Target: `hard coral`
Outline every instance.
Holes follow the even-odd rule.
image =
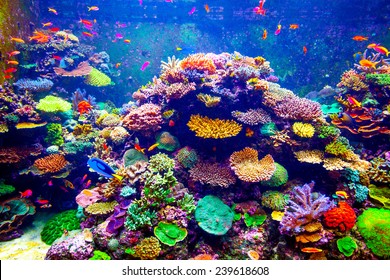
[[[198,137],[205,138],[212,138],[216,139],[232,137],[237,135],[241,131],[242,127],[241,125],[232,120],[211,119],[207,117],[203,117],[199,115],[191,115],[189,122],[187,124],[191,131],[194,131]]]
[[[131,111],[123,119],[123,126],[130,130],[141,131],[156,131],[160,129],[163,122],[161,111],[161,107],[157,105],[147,103]]]
[[[208,184],[212,186],[228,187],[235,184],[236,180],[229,167],[225,167],[221,166],[217,163],[198,162],[193,168],[189,170],[190,178],[195,181],[199,182],[203,184]]]
[[[206,57],[205,54],[201,53],[197,53],[189,56],[184,59],[180,62],[180,67],[185,70],[195,70],[203,72],[207,72],[209,74],[214,74],[216,70],[216,67],[212,59]]]
[[[155,237],[149,237],[144,239],[138,244],[138,245],[134,247],[135,253],[134,255],[142,260],[153,260],[157,258],[161,250],[160,244],[158,239]]]
[[[54,173],[59,171],[66,167],[68,163],[63,155],[57,154],[52,154],[54,155],[50,155],[43,158],[37,159],[34,163],[34,167],[36,167],[40,172],[45,173]]]
[[[340,201],[338,207],[331,209],[324,213],[324,222],[326,226],[333,228],[339,228],[339,230],[344,232],[344,231],[352,229],[352,228],[355,224],[356,220],[356,215],[354,211],[350,205],[346,202],[344,201]]]

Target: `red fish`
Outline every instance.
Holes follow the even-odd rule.
[[[18,70],[15,68],[9,68],[5,70],[4,69],[4,73],[14,73]]]
[[[8,74],[3,77],[6,79],[11,79],[14,77],[12,75]]]
[[[9,57],[14,56],[20,54],[20,51],[14,50],[16,51],[14,51],[7,53]]]
[[[57,27],[53,27],[53,28],[48,29],[49,31],[53,32],[57,32],[61,29]]]
[[[92,26],[93,24],[91,21],[83,19],[81,19],[81,17],[79,22],[83,24],[88,26]]]
[[[28,189],[23,192],[18,192],[20,193],[20,197],[23,198],[28,198],[32,196],[32,190],[30,189]]]
[[[103,148],[104,150],[108,150],[108,147],[106,143],[103,143]]]
[[[276,35],[276,36],[280,34],[282,26],[281,27],[280,21],[277,26],[277,28],[274,34]]]
[[[259,6],[256,7],[252,10],[257,14],[259,14],[265,16],[266,11],[263,7],[264,4],[266,0],[260,0],[259,2]]]
[[[267,31],[265,28],[263,31],[262,39],[265,40],[266,40],[267,36]]]
[[[52,58],[58,61],[62,60],[62,58],[60,56],[54,55],[53,54]]]
[[[49,201],[45,199],[37,199],[35,202],[41,205],[44,205],[49,203]]]
[[[93,34],[92,34],[88,32],[82,32],[82,35],[88,37],[93,37]]]
[[[91,184],[91,180],[88,180],[85,185],[85,188],[88,188]]]
[[[88,175],[86,173],[82,178],[81,182],[83,183],[87,178]]]
[[[151,62],[147,61],[142,64],[144,65],[142,65],[140,70],[143,71],[147,68],[150,63]]]
[[[196,10],[196,7],[193,7],[188,13],[188,15],[192,15]]]
[[[311,247],[304,247],[306,248],[302,248],[301,251],[305,253],[317,253],[322,252],[322,249]]]
[[[145,148],[141,148],[141,146],[140,145],[136,143],[134,146],[135,150],[136,150],[144,154],[145,152]]]
[[[305,56],[307,52],[307,47],[305,46],[303,46],[303,52]]]
[[[48,186],[53,186],[53,183],[51,179],[48,183]]]
[[[364,41],[368,40],[368,37],[363,36],[359,35],[355,36],[352,38],[352,39],[356,41]]]
[[[169,121],[169,126],[172,127],[175,125],[175,122],[172,120]]]

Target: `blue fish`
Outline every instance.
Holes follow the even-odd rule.
[[[105,162],[98,158],[90,158],[87,163],[89,167],[101,175],[107,178],[112,178],[114,177],[118,179],[118,180],[122,180],[123,178],[122,176],[115,174],[115,171]]]

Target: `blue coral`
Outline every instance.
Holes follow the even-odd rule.
[[[19,91],[27,91],[25,90],[32,92],[41,92],[48,91],[52,88],[53,84],[53,82],[45,78],[38,78],[37,80],[27,79],[24,78],[19,80],[13,84]]]

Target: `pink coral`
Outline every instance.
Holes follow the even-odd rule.
[[[275,113],[277,116],[285,119],[300,120],[311,120],[322,116],[321,106],[318,102],[312,101],[308,99],[294,96],[288,96],[280,102],[273,108]]]
[[[98,192],[97,188],[93,188],[95,189],[86,189],[80,192],[76,197],[76,203],[80,206],[84,208],[98,201],[102,198],[102,195]]]
[[[231,185],[235,184],[236,180],[235,176],[232,173],[229,167],[225,167],[221,166],[217,163],[211,164],[213,163],[199,162],[189,171],[191,179],[195,181],[198,181],[203,184],[208,184],[212,186],[228,187]]]
[[[271,122],[271,118],[268,113],[264,110],[260,108],[256,109],[249,109],[249,110],[245,112],[235,111],[232,112],[232,116],[242,123],[249,125],[253,125],[264,124],[270,122]]]
[[[153,104],[147,103],[131,111],[124,117],[123,121],[123,126],[130,130],[141,131],[156,131],[160,129],[163,122],[161,110],[160,106]]]

